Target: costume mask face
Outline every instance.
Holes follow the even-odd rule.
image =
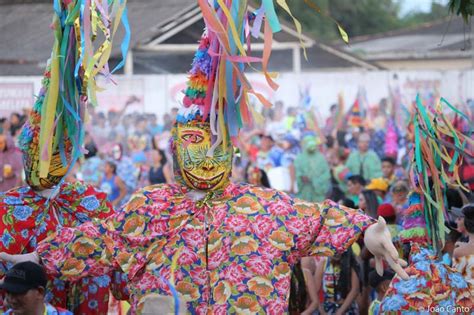
[[[119,160],[122,158],[122,149],[120,145],[114,145],[112,149],[112,155],[114,159],[118,161]]]
[[[39,160],[38,154],[39,154],[38,150],[33,151],[33,156],[26,154],[23,155],[26,180],[29,186],[37,190],[49,189],[55,186],[60,183],[61,179],[66,175],[68,169],[68,165],[63,165],[59,151],[53,153],[49,170],[47,177],[43,178],[39,178],[39,168],[38,164]]]
[[[179,124],[175,127],[174,134],[175,158],[179,169],[175,170],[189,188],[206,191],[215,190],[225,187],[229,182],[232,168],[232,149],[229,140],[225,149],[223,144],[218,145],[215,150],[213,156],[210,157],[206,155],[211,147],[211,131],[208,123],[202,122],[192,121],[184,125]]]

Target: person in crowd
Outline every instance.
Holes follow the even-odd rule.
[[[270,188],[270,183],[267,175],[265,171],[259,168],[252,164],[249,164],[246,170],[245,175],[246,173],[245,181],[253,185],[268,188]]]
[[[441,253],[442,253],[442,259],[447,265],[452,266],[452,259],[454,251],[454,250],[460,241],[462,234],[458,232],[455,228],[455,226],[451,226],[449,222],[447,227],[451,230],[447,234],[445,243]]]
[[[86,151],[84,154],[84,158],[87,159],[97,155],[98,151],[97,145],[95,143],[90,133],[86,131],[85,133],[84,140],[84,147]]]
[[[72,315],[73,313],[64,309],[52,305],[45,302],[46,289],[47,283],[47,276],[43,267],[33,262],[28,261],[16,264],[7,272],[0,286],[0,288],[6,292],[6,301],[10,308],[3,314],[8,315]]]
[[[162,133],[163,131],[163,125],[161,125],[158,123],[158,119],[156,115],[157,114],[151,114],[149,115],[148,116],[148,122],[147,129],[151,137],[155,137],[157,135]]]
[[[360,308],[362,312],[367,312],[369,305],[369,298],[370,290],[368,281],[368,277],[370,272],[373,268],[370,263],[373,256],[370,253],[365,247],[362,247],[361,252],[361,256],[363,268],[363,280],[362,293],[360,297],[358,302]],[[363,190],[359,195],[359,208],[363,210],[365,213],[374,218],[378,218],[378,212],[379,203],[377,199],[377,195],[371,190]]]
[[[292,134],[288,134],[279,137],[277,143],[278,147],[283,151],[280,161],[281,174],[280,176],[285,179],[282,182],[282,187],[273,187],[286,192],[292,194],[295,192],[296,179],[294,162],[296,158],[296,156],[300,153],[299,142]]]
[[[301,312],[301,315],[310,315],[318,312],[320,308],[320,290],[321,284],[316,282],[316,273],[318,264],[322,258],[320,257],[303,257],[301,260],[301,265],[303,273],[306,286],[307,297],[306,298],[306,304],[305,309]]]
[[[358,205],[360,209],[364,210],[364,212],[374,218],[377,218],[377,211],[379,204],[379,202],[377,196],[373,191],[369,190],[363,190],[359,195],[359,203]]]
[[[289,132],[293,130],[296,119],[297,113],[297,109],[294,107],[289,107],[288,106],[287,111],[284,121],[284,124],[285,130]]]
[[[280,166],[281,157],[284,151],[277,146],[276,147],[273,137],[269,135],[260,135],[260,148],[257,154],[257,166],[261,169],[265,170],[267,173],[271,169],[275,167]]]
[[[324,257],[318,265],[316,272],[316,280],[324,295],[324,301],[321,306],[321,313],[326,314],[335,314],[340,315],[344,314],[353,315],[359,314],[357,302],[355,304],[355,298],[360,294],[360,266],[350,248],[341,255],[337,255],[332,257]]]
[[[117,174],[117,167],[115,163],[111,161],[107,161],[105,164],[104,173],[100,186],[101,190],[108,194],[108,200],[115,208],[120,206],[121,203],[127,193],[126,187],[123,180]]]
[[[383,271],[383,276],[378,275],[378,273],[374,270],[369,273],[369,284],[372,289],[376,291],[376,298],[372,302],[369,308],[368,315],[377,315],[382,314],[380,311],[380,304],[385,294],[389,287],[390,283],[393,278],[395,274],[392,270],[387,269]]]
[[[91,134],[94,139],[94,141],[98,147],[102,147],[103,145],[107,144],[110,131],[105,114],[103,112],[99,112],[95,115],[92,127]]]
[[[148,179],[150,185],[172,183],[172,172],[169,164],[168,164],[166,155],[163,150],[157,149],[159,150],[151,150],[150,155],[151,153],[151,158],[152,162],[149,170]]]
[[[123,198],[121,206],[129,200],[130,196],[134,193],[138,186],[138,178],[141,170],[137,168],[130,157],[124,154],[123,148],[121,144],[115,144],[112,148],[112,157],[113,161],[117,167],[117,175],[122,179],[125,184],[127,193],[125,198]]]
[[[366,130],[370,138],[369,144],[369,148],[374,152],[375,152],[378,158],[380,159],[384,157],[385,155],[386,136],[386,132],[382,129],[378,129],[373,126],[372,126]]]
[[[331,134],[336,126],[337,114],[338,108],[338,104],[332,104],[330,107],[330,114],[328,118],[326,119],[324,129],[324,133],[327,135]]]
[[[170,131],[172,129],[173,123],[173,119],[171,115],[167,113],[163,115],[163,130],[166,131]]]
[[[474,158],[465,157],[465,163],[460,167],[459,172],[461,181],[464,185],[464,186],[469,188],[470,192],[468,197],[470,200],[470,202],[474,202]]]
[[[330,168],[323,154],[319,151],[318,142],[315,136],[308,135],[303,138],[302,145],[302,152],[298,154],[295,160],[295,172],[298,188],[298,198],[309,201],[316,202],[320,202],[324,200],[330,188],[331,182]]]
[[[460,209],[455,207],[450,207],[450,212],[454,218],[456,226],[456,231],[460,233],[461,235],[459,242],[466,242],[470,241],[469,234],[466,229],[464,219],[465,221],[465,216],[464,212]]]
[[[358,149],[354,151],[349,155],[346,165],[349,169],[353,175],[359,175],[368,181],[372,179],[382,177],[382,173],[381,162],[378,156],[373,150],[369,150],[369,146],[370,138],[368,134],[364,133],[359,136],[358,141]]]
[[[342,199],[339,203],[344,206],[350,208],[354,209],[355,207],[356,209],[356,205],[352,199],[348,198],[343,198],[345,199]]]
[[[353,127],[347,132],[346,132],[344,141],[349,149],[352,151],[356,151],[358,147],[358,140],[362,132],[361,127]]]
[[[459,273],[463,275],[464,279],[471,284],[471,298],[474,298],[474,204],[468,204],[463,207],[462,210],[464,217],[463,223],[469,239],[468,243],[457,243],[453,253],[453,266]]]
[[[352,175],[348,177],[347,182],[347,186],[348,196],[354,203],[356,207],[359,206],[359,196],[363,190],[366,183],[363,177],[359,175]]]
[[[396,222],[396,211],[394,207],[390,204],[389,203],[386,203],[379,205],[377,209],[377,216],[380,216],[384,218],[387,224],[387,226],[390,231],[392,236],[392,240],[397,237],[398,237],[398,233],[400,232],[401,226],[399,226]]]
[[[266,124],[265,133],[272,136],[272,137],[276,137],[282,130],[285,130],[285,124],[284,120],[285,116],[283,111],[284,109],[283,102],[279,101],[278,100],[275,104],[274,108],[271,109],[268,113],[268,119]]]
[[[395,174],[396,164],[396,160],[392,157],[385,157],[381,159],[382,174],[382,178],[387,181],[388,185],[391,186],[394,184],[397,179]]]
[[[21,129],[22,126],[25,120],[20,114],[15,112],[10,115],[9,128],[10,136],[12,137],[16,137]]]
[[[366,187],[367,190],[370,190],[374,192],[377,196],[377,200],[381,203],[385,200],[386,196],[389,186],[385,179],[381,178],[373,178]]]
[[[82,180],[87,184],[89,184],[95,187],[99,187],[102,173],[101,172],[103,166],[103,162],[99,155],[98,149],[95,144],[92,137],[86,132],[84,140],[85,146],[87,153],[85,153],[84,158],[80,164],[80,170],[79,170],[82,175]]]
[[[386,202],[390,203],[394,207],[396,211],[397,217],[397,224],[402,225],[405,213],[409,206],[409,200],[408,196],[410,190],[408,184],[404,181],[396,181],[392,186],[389,194],[386,199]]]
[[[403,255],[403,245],[401,244],[399,234],[402,228],[401,226],[396,223],[397,219],[396,212],[395,208],[389,203],[385,203],[378,206],[377,211],[377,217],[383,217],[392,236],[392,241],[397,249],[401,258]]]
[[[126,131],[124,127],[121,123],[121,119],[122,117],[120,112],[114,111],[109,111],[108,116],[110,128],[110,132],[108,136],[108,141],[112,142],[113,143],[124,143],[126,138]]]
[[[351,177],[350,171],[345,164],[345,162],[349,154],[348,150],[341,147],[336,148],[338,149],[332,151],[332,153],[328,156],[327,160],[331,167],[331,174],[333,181],[333,185],[341,190],[344,194],[348,194],[347,180],[350,175]]]
[[[0,134],[0,193],[8,190],[14,187],[21,185],[22,179],[21,175],[22,169],[22,156],[20,151],[15,147],[13,139],[11,136],[4,134]]]

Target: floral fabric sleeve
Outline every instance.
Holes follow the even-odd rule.
[[[103,221],[86,222],[77,228],[63,228],[39,244],[37,251],[44,265],[49,273],[56,274],[61,278],[69,280],[74,280],[88,276],[95,276],[108,273],[112,269],[119,269],[128,275],[130,280],[147,263],[147,255],[165,244],[160,231],[155,231],[151,229],[146,229],[147,224],[154,220],[160,220],[160,215],[151,211],[152,203],[145,193],[138,192],[123,209]]]
[[[321,217],[321,222],[320,229],[314,241],[310,247],[306,256],[318,255],[327,256],[331,256],[337,254],[341,254],[347,250],[362,234],[369,226],[376,222],[374,219],[359,210],[351,209],[337,204],[329,200],[327,200],[320,204],[317,204]]]

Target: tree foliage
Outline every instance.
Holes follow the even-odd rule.
[[[398,2],[393,0],[359,0],[355,1],[345,0],[297,0],[288,2],[295,16],[299,19],[303,26],[303,30],[316,38],[323,40],[333,40],[340,37],[336,24],[333,20],[337,21],[345,30],[348,34],[350,38],[355,36],[375,34],[412,26],[422,23],[431,21],[448,16],[449,12],[447,7],[433,2],[431,12],[427,13],[418,12],[409,14],[400,18],[400,6]],[[308,5],[308,1],[314,4],[320,9],[320,14]],[[285,16],[284,12],[280,12],[281,16]],[[286,17],[285,18],[291,23],[290,19]]]

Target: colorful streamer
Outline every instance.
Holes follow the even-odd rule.
[[[466,150],[468,145],[472,147],[474,141],[470,136],[473,125],[466,115],[454,107],[442,98],[436,107],[429,111],[423,104],[417,95],[415,113],[413,117],[414,135],[415,146],[413,151],[412,180],[422,192],[423,196],[422,201],[429,239],[434,249],[439,251],[443,248],[445,240],[445,227],[444,222],[447,217],[446,200],[445,192],[448,187],[457,187],[467,190],[461,183],[458,170],[462,163],[465,156],[473,158],[473,153]],[[443,111],[443,104],[460,117],[465,120],[470,129],[466,135],[454,127]]]
[[[220,142],[226,142],[229,137],[235,143],[238,137],[238,132],[244,125],[252,126],[261,119],[254,109],[250,107],[249,95],[254,95],[265,107],[270,107],[271,103],[262,95],[254,90],[244,73],[245,68],[253,63],[260,63],[268,85],[275,91],[279,86],[273,80],[276,75],[268,72],[268,63],[270,58],[273,33],[281,30],[275,10],[274,0],[263,0],[260,8],[253,14],[248,14],[248,1],[244,0],[225,1],[221,0],[210,1],[206,0],[198,0],[204,19],[206,27],[193,61],[183,102],[186,107],[198,106],[202,115],[201,119],[210,121],[212,131],[216,138],[212,148],[216,147]],[[250,36],[259,36],[261,29],[264,23],[264,49],[261,57],[251,56]],[[293,17],[290,9],[284,0],[277,0],[276,3],[284,9],[294,20],[297,30],[301,35],[301,26],[297,19]]]
[[[52,53],[43,80],[43,86],[29,119],[20,136],[20,145],[25,157],[25,166],[28,183],[35,188],[41,189],[50,188],[58,183],[83,152],[81,148],[84,136],[84,125],[88,104],[96,105],[96,93],[98,89],[95,78],[99,72],[109,77],[107,63],[112,51],[112,40],[121,21],[125,29],[125,36],[121,49],[125,60],[130,38],[130,32],[126,12],[126,0],[55,0],[53,6],[55,14],[53,18],[54,42]],[[56,161],[59,155],[61,162]],[[124,65],[124,60],[118,66]]]

